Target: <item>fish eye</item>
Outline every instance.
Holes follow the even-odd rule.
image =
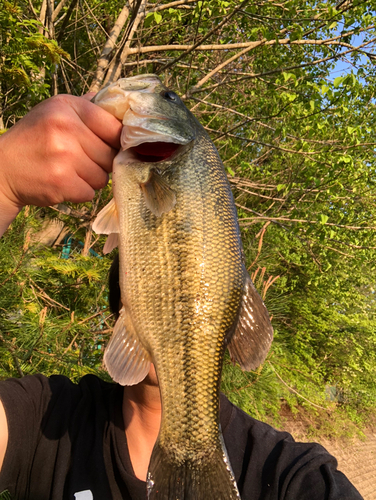
[[[168,100],[173,102],[177,102],[179,101],[179,97],[172,91],[163,91],[162,94],[162,96]]]

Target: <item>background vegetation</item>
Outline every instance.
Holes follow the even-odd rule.
[[[0,0],[0,128],[3,133],[40,100],[59,93],[83,94],[117,78],[142,73],[157,73],[179,94],[208,130],[220,153],[235,192],[248,268],[273,317],[275,340],[266,362],[256,373],[243,373],[226,359],[222,386],[231,399],[254,416],[278,423],[287,411],[303,416],[319,433],[349,433],[352,421],[358,428],[368,424],[376,406],[375,231],[376,227],[375,128],[375,0],[351,0],[340,1],[264,0],[256,1],[188,0],[164,1],[34,0],[11,2]],[[111,332],[112,320],[107,307],[106,277],[112,256],[102,256],[103,240],[92,235],[91,226],[96,214],[111,196],[109,185],[90,205],[61,205],[45,209],[25,208],[0,242],[0,377],[19,376],[31,373],[62,373],[76,379],[89,372],[107,375],[101,368],[101,354]],[[56,228],[48,246],[44,236],[48,228]]]

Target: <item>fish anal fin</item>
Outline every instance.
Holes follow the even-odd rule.
[[[119,233],[111,233],[108,237],[105,244],[103,248],[103,254],[107,254],[111,252],[114,248],[118,247],[119,241]]]
[[[238,322],[233,335],[228,345],[230,356],[233,363],[238,362],[241,368],[247,371],[256,369],[259,365],[263,363],[270,348],[273,337],[273,329],[270,321],[268,312],[251,279],[244,268],[246,276],[242,302],[240,310]]]
[[[115,200],[111,198],[111,201],[100,211],[95,220],[91,228],[98,234],[105,234],[120,233],[118,215]]]
[[[149,372],[151,361],[148,353],[141,343],[135,331],[131,322],[127,320],[127,316],[123,307],[120,312],[120,315],[115,325],[112,337],[105,351],[104,358],[104,364],[108,372],[114,381],[122,385],[134,385],[142,381]]]
[[[146,206],[155,216],[160,217],[163,213],[167,213],[174,208],[176,201],[176,197],[174,191],[169,186],[163,177],[151,169],[149,178],[145,183],[141,183],[140,187],[144,196]]]

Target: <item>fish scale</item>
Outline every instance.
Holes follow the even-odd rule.
[[[113,104],[118,99],[125,112],[123,121],[126,132],[122,136],[133,138],[131,143],[123,142],[123,150],[114,161],[113,176],[114,203],[103,209],[93,227],[97,232],[118,233],[121,298],[123,307],[105,354],[105,364],[113,378],[123,384],[136,384],[146,376],[151,361],[156,367],[162,402],[162,416],[160,432],[151,457],[148,476],[148,500],[239,500],[239,495],[219,430],[219,391],[224,351],[228,346],[231,356],[245,369],[255,368],[265,357],[272,339],[272,331],[267,312],[250,279],[244,265],[242,247],[235,206],[223,165],[213,144],[203,128],[173,93],[167,92],[156,76],[141,76],[134,79],[123,79],[99,93],[96,102],[117,116]],[[160,156],[163,152],[163,141],[181,144],[180,148],[166,148],[173,156],[157,163],[146,162],[145,158],[154,158],[152,141],[159,143],[156,151]],[[137,135],[132,132],[133,120],[137,127]],[[142,140],[147,143],[143,156]],[[129,96],[129,107],[124,103]]]

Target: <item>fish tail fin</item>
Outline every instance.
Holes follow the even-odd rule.
[[[166,452],[157,440],[151,458],[147,480],[148,500],[168,500],[172,499],[187,500],[241,500],[236,484],[226,453],[218,447],[211,455],[199,458],[183,459]]]

